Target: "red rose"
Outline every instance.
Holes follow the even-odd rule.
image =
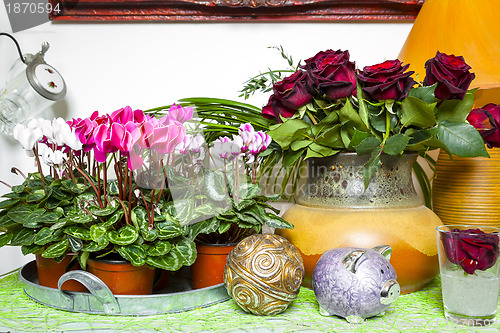
[[[270,119],[275,118],[278,122],[282,122],[280,115],[285,118],[292,117],[298,110],[288,108],[277,98],[274,93],[270,98],[267,105],[263,108],[262,112],[264,118]]]
[[[500,147],[500,132],[499,128],[500,120],[500,106],[490,103],[481,108],[478,108],[471,111],[467,119],[471,125],[473,125],[479,132],[488,146],[489,147]]]
[[[356,86],[355,63],[349,60],[349,52],[338,50],[336,51],[329,50],[318,52],[315,56],[305,60],[305,65],[301,67],[306,70],[309,78],[308,85],[310,93],[314,95],[318,94],[325,95],[330,99],[334,100],[350,96],[356,93]]]
[[[268,104],[263,109],[263,116],[270,119],[274,117],[281,122],[280,115],[287,118],[293,116],[299,108],[309,103],[313,100],[313,96],[308,91],[306,87],[307,76],[305,72],[300,70],[285,78],[281,81],[274,84],[273,89],[274,93],[270,98]]]
[[[427,61],[425,65],[426,71],[426,76],[423,83],[426,86],[430,86],[437,82],[437,86],[435,90],[435,96],[439,99],[443,100],[454,99],[458,99],[463,100],[472,80],[475,78],[475,74],[470,72],[471,67],[465,63],[464,58],[461,56],[447,55],[438,51],[435,57]]]
[[[488,234],[478,229],[471,229],[465,230],[453,229],[451,232],[443,233],[444,239],[444,246],[447,257],[452,263],[461,265],[465,272],[472,275],[476,269],[483,271],[495,265],[499,252],[499,239],[498,235]]]
[[[402,63],[398,60],[387,60],[385,62],[371,66],[367,66],[363,68],[363,71],[359,71],[357,76],[360,81],[363,91],[367,97],[376,100],[400,100],[406,97],[410,89],[416,83],[410,76],[415,72],[411,71],[405,71],[408,69],[409,65],[402,66]]]

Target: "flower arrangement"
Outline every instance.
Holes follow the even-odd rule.
[[[136,266],[146,265],[174,271],[185,265],[191,265],[196,258],[196,242],[198,238],[218,236],[237,240],[242,236],[260,231],[265,223],[279,228],[292,226],[274,214],[278,212],[266,202],[280,197],[260,195],[260,188],[252,177],[258,166],[254,157],[267,149],[270,139],[266,133],[254,130],[250,124],[243,125],[238,135],[219,139],[220,144],[208,147],[202,135],[189,133],[186,129],[193,116],[193,108],[173,104],[163,117],[156,118],[141,111],[126,107],[109,114],[100,115],[96,110],[90,117],[66,122],[60,118],[52,120],[34,119],[25,126],[19,125],[14,128],[14,136],[22,145],[28,155],[34,157],[39,172],[29,174],[21,185],[11,186],[11,190],[0,203],[0,247],[8,244],[21,247],[24,254],[33,253],[60,261],[69,253],[75,253],[81,267],[85,268],[89,256],[102,257],[115,252]],[[232,173],[228,172],[227,161],[235,165]],[[217,158],[219,154],[223,162],[217,163]]]
[[[466,120],[473,106],[475,90],[467,90],[474,76],[462,57],[438,52],[435,57],[426,61],[426,76],[422,83],[417,82],[410,76],[414,73],[408,70],[409,65],[404,65],[398,60],[389,60],[357,70],[354,62],[350,61],[348,51],[339,51],[326,50],[308,59],[291,75],[273,84],[273,93],[263,111],[263,117],[276,119],[276,124],[270,126],[269,134],[282,150],[286,167],[303,158],[331,156],[343,151],[355,151],[360,155],[368,153],[371,157],[362,170],[366,187],[375,171],[380,165],[380,154],[399,155],[404,152],[413,151],[425,155],[428,150],[440,148],[459,156],[488,156],[479,133]]]

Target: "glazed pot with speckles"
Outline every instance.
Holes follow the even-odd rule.
[[[404,154],[400,156],[380,155],[382,166],[377,169],[366,190],[362,173],[362,166],[369,160],[370,155],[358,155],[354,152],[346,152],[323,158],[311,158],[307,160],[307,168],[308,176],[303,193],[295,204],[283,216],[286,220],[294,225],[293,229],[278,230],[277,233],[284,237],[297,247],[303,257],[305,268],[303,286],[312,288],[312,277],[315,266],[321,255],[329,249],[345,247],[371,248],[381,244],[386,244],[392,247],[391,263],[396,271],[402,294],[420,290],[439,273],[436,242],[433,230],[442,223],[438,216],[424,205],[415,190],[412,177],[412,166],[418,154]]]

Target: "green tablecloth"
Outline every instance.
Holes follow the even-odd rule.
[[[207,332],[211,331],[224,332],[423,332],[427,331],[436,332],[500,332],[500,324],[482,328],[470,328],[455,325],[444,319],[439,278],[419,292],[400,296],[396,303],[383,316],[367,319],[363,324],[353,325],[338,317],[324,317],[320,315],[313,291],[302,287],[297,299],[287,311],[277,316],[261,317],[245,313],[232,300],[201,309],[181,313],[140,317],[127,316],[123,317],[84,314],[57,310],[37,303],[29,299],[24,293],[18,275],[14,273],[0,280],[0,332],[87,332],[91,330],[119,332]]]

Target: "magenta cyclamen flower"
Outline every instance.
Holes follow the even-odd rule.
[[[167,116],[159,120],[151,119],[148,121],[143,122],[139,128],[141,134],[137,142],[140,147],[146,149],[154,149],[161,154],[172,153],[177,145],[184,140],[186,133],[184,126],[179,121],[173,121]]]

